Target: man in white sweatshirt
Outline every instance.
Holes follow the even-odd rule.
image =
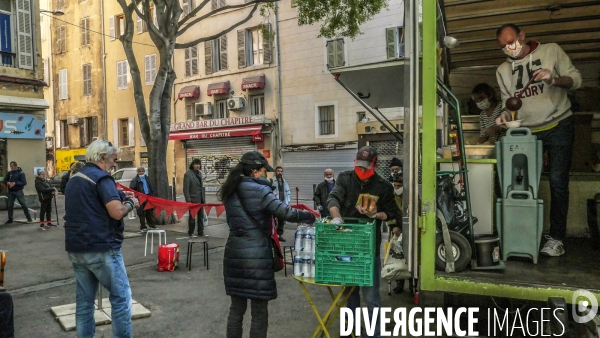
[[[541,141],[549,159],[549,179],[551,192],[550,221],[550,235],[540,253],[549,256],[559,256],[564,254],[565,250],[562,242],[566,235],[566,227],[569,199],[569,174],[573,150],[574,128],[570,101],[567,97],[567,91],[579,88],[581,84],[581,75],[564,51],[556,43],[542,44],[532,40],[525,42],[525,33],[513,24],[505,24],[498,29],[496,35],[504,53],[508,56],[507,61],[498,67],[496,74],[503,102],[520,91],[533,76],[534,82],[521,94],[522,106],[518,111],[517,119],[523,119],[522,126],[530,128],[533,134]],[[497,121],[498,125],[510,119],[510,114],[506,110]]]

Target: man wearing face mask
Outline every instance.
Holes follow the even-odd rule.
[[[149,196],[153,196],[153,190],[148,177],[145,173],[145,167],[137,167],[137,176],[131,180],[130,184],[130,188],[134,190]],[[138,207],[137,213],[139,217],[140,223],[140,229],[142,233],[147,233],[146,220],[151,229],[157,229],[156,224],[156,219],[155,215],[154,208],[146,210],[144,208],[147,202],[146,200],[139,209]]]
[[[314,200],[321,215],[321,217],[325,217],[330,216],[329,211],[326,204],[328,196],[335,186],[334,173],[332,169],[329,168],[324,171],[324,181],[318,184],[314,193]]]
[[[279,165],[275,170],[275,180],[271,180],[273,192],[278,199],[282,202],[288,205],[290,204],[291,196],[291,191],[289,186],[287,182],[283,177],[283,168]],[[277,218],[277,231],[279,238],[280,242],[287,242],[282,236],[284,231],[285,221],[286,220]]]
[[[391,159],[390,166],[390,175],[387,179],[391,182],[393,182],[393,178],[395,174],[399,174],[402,175],[403,169],[403,161],[395,157]]]
[[[530,128],[533,134],[542,142],[544,151],[548,153],[550,170],[549,177],[551,194],[550,233],[545,244],[539,253],[549,256],[562,256],[565,252],[562,240],[566,237],[566,227],[569,199],[569,174],[573,152],[574,128],[570,101],[567,97],[568,90],[574,90],[580,87],[582,81],[580,72],[574,67],[570,59],[558,45],[553,43],[543,44],[533,41],[525,42],[525,33],[513,24],[505,24],[497,30],[497,39],[508,59],[498,67],[496,74],[503,102],[522,89],[531,78],[535,81],[521,94],[522,106],[518,112],[518,119],[523,119],[522,126]],[[496,121],[498,125],[511,118],[506,111]]]
[[[338,176],[335,186],[331,192],[327,201],[333,224],[343,224],[342,217],[375,219],[376,231],[376,240],[373,285],[368,287],[356,287],[345,306],[353,310],[360,307],[360,292],[365,301],[370,316],[372,316],[373,309],[381,307],[380,284],[381,260],[380,255],[382,221],[396,220],[400,212],[395,200],[395,196],[393,186],[387,180],[375,173],[377,165],[377,151],[372,147],[366,146],[359,149],[356,156],[354,170],[341,172]],[[376,201],[374,208],[365,209],[362,205],[358,205],[359,197],[367,195]],[[374,337],[380,337],[380,326],[378,316]],[[399,223],[391,232],[400,235]]]

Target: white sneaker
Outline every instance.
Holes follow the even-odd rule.
[[[541,254],[548,256],[557,257],[562,255],[565,254],[565,250],[562,241],[553,239],[552,237],[546,235],[545,238],[548,240],[540,251],[540,255]]]

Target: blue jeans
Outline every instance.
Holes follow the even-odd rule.
[[[110,292],[109,298],[111,305],[112,328],[114,337],[131,337],[131,310],[132,306],[131,291],[122,255],[120,250],[113,250],[106,252],[80,253],[69,253],[69,258],[72,263],[77,283],[76,292],[76,322],[77,334],[79,338],[93,337],[95,333],[94,304],[99,282]]]
[[[373,286],[367,287],[366,286],[360,287],[356,287],[347,302],[346,307],[350,309],[354,312],[355,309],[360,307],[360,293],[362,290],[362,295],[366,304],[370,318],[372,318],[373,308],[381,308],[380,282],[381,266],[381,260],[378,255],[375,259],[374,269]],[[379,313],[375,325],[374,336],[367,336],[370,337],[380,338],[380,320]],[[366,332],[361,329],[361,335],[366,337]]]
[[[25,202],[23,190],[18,190],[16,191],[9,191],[7,196],[8,200],[8,218],[9,220],[13,220],[14,203],[15,199],[18,201],[22,208],[27,219],[31,221],[31,218],[26,202]]]
[[[549,181],[551,194],[550,217],[550,235],[553,239],[562,240],[566,237],[567,217],[569,205],[569,173],[573,154],[574,132],[574,127],[573,118],[570,117],[559,122],[557,126],[549,130],[536,133],[537,139],[542,141],[543,150],[547,151],[549,163]]]

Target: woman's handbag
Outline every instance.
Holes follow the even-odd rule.
[[[272,217],[270,226],[271,234],[269,235],[252,216],[251,217],[244,205],[240,202],[242,208],[248,217],[262,233],[266,236],[269,241],[273,264],[272,265],[273,271],[276,272],[283,270],[285,264],[278,236],[276,237],[273,236],[275,227]]]

